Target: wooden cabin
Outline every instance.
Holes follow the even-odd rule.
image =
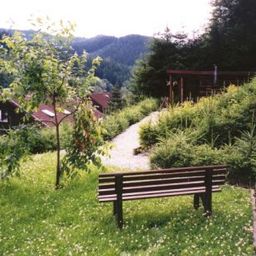
[[[178,70],[173,70],[171,69],[167,71],[169,78],[168,84],[169,88],[169,92],[168,99],[170,104],[173,104],[175,102],[182,102],[188,100],[197,101],[199,97],[207,96],[215,94],[219,92],[231,84],[237,85],[238,86],[246,82],[249,82],[256,73],[256,72],[252,71],[218,71],[216,67],[215,70],[209,71]]]
[[[10,128],[14,128],[22,124],[27,123],[39,123],[43,127],[53,127],[55,124],[55,116],[53,106],[49,104],[40,104],[37,110],[34,111],[29,119],[25,119],[25,112],[20,111],[21,107],[17,101],[13,100],[8,100],[4,102],[0,102],[0,134],[6,133]],[[61,119],[66,116],[65,122],[73,123],[73,115],[70,115],[72,110],[68,109],[64,109],[63,112],[57,112],[57,120]],[[104,114],[97,109],[98,105],[94,105],[93,111],[96,118],[98,119],[102,118]]]

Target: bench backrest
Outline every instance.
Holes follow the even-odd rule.
[[[221,165],[216,166],[208,166],[188,167],[164,169],[148,171],[138,172],[111,173],[101,174],[99,176],[99,184],[98,197],[100,201],[112,201],[116,200],[118,194],[121,195],[123,200],[128,200],[159,197],[177,195],[201,193],[214,191],[213,192],[220,190],[219,185],[224,185],[227,171],[227,166]]]

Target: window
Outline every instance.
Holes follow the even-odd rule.
[[[54,117],[56,115],[51,111],[46,109],[42,109],[42,112],[50,117]]]
[[[8,123],[8,112],[3,110],[0,110],[0,122],[3,123]]]
[[[70,115],[71,113],[71,112],[65,109],[64,109],[63,113],[66,115]]]

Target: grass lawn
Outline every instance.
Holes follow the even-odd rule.
[[[119,231],[112,216],[112,204],[99,204],[96,198],[97,182],[97,173],[85,174],[61,190],[55,192],[53,188],[55,174],[54,170],[55,160],[53,152],[35,156],[22,166],[23,171],[20,178],[13,178],[8,182],[0,182],[0,255],[111,255],[164,255],[230,255],[234,256],[253,255],[251,225],[252,216],[249,191],[244,189],[225,186],[221,193],[216,193],[213,198],[213,217],[209,219],[202,217],[202,209],[195,211],[192,206],[192,196],[124,202],[124,209],[125,227],[123,231]]]

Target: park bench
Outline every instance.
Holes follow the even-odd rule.
[[[227,166],[221,165],[211,166],[188,167],[164,169],[139,172],[109,173],[99,174],[99,181],[98,198],[100,202],[113,202],[113,213],[116,218],[118,227],[122,229],[123,223],[123,211],[122,207],[123,201],[167,197],[185,195],[194,195],[194,208],[197,209],[200,205],[200,198],[204,209],[204,214],[209,217],[212,213],[212,192],[216,192],[221,191],[220,185],[224,185],[227,172]]]

